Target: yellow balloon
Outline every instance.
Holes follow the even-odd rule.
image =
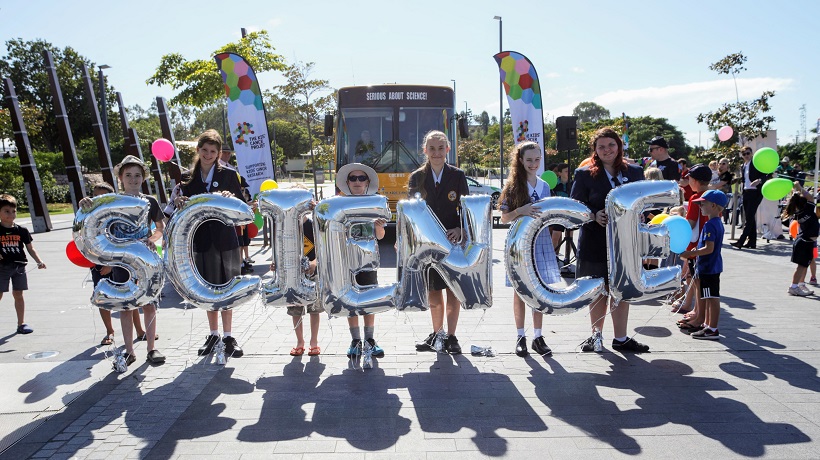
[[[270,179],[263,181],[263,182],[260,187],[260,191],[265,191],[269,190],[278,189],[278,183],[271,179]]]
[[[670,216],[669,215],[664,213],[662,213],[655,216],[650,220],[650,224],[656,225],[661,223],[666,219]]]

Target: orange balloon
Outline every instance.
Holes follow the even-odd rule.
[[[790,225],[789,228],[789,233],[792,238],[797,238],[798,231],[799,229],[799,225],[797,221],[793,220]]]

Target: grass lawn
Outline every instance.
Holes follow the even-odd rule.
[[[69,214],[74,212],[73,207],[71,203],[48,203],[47,208],[50,214]],[[31,212],[18,212],[17,217],[20,218],[26,218],[31,216]]]

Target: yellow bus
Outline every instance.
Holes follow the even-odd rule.
[[[325,122],[325,133],[328,137],[335,134],[335,171],[347,163],[357,162],[372,166],[379,176],[379,193],[387,197],[393,212],[398,201],[407,197],[407,184],[410,173],[420,167],[424,160],[421,143],[427,131],[436,130],[445,132],[451,141],[451,150],[447,160],[451,164],[456,164],[456,132],[454,91],[449,87],[414,85],[379,85],[373,86],[346,87],[338,90],[338,106],[335,117],[327,116]]]

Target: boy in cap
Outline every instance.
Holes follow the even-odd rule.
[[[692,200],[700,205],[700,212],[709,219],[703,227],[696,249],[684,251],[680,256],[690,258],[697,257],[697,276],[699,280],[700,298],[697,317],[692,319],[692,323],[698,325],[700,329],[690,333],[692,338],[703,340],[719,340],[718,322],[720,310],[719,279],[723,267],[721,252],[724,230],[720,217],[729,199],[721,190],[707,190],[701,197]],[[705,314],[704,322],[700,322],[700,317]]]

